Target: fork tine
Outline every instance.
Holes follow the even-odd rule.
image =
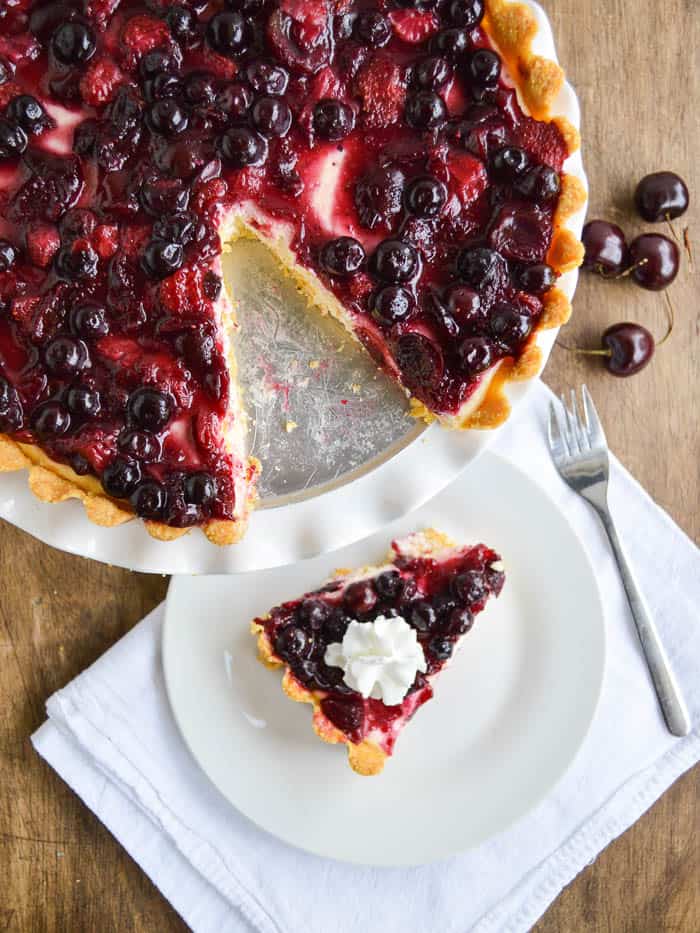
[[[601,446],[602,447],[607,447],[607,443],[604,431],[591,396],[585,384],[582,387],[583,408],[588,428],[588,435],[591,447]]]
[[[572,414],[566,402],[563,392],[561,398],[561,403],[564,410],[565,418],[566,440],[570,454],[574,456],[580,453],[580,449],[576,431],[574,426]]]
[[[549,447],[552,454],[555,459],[568,456],[568,449],[562,432],[558,415],[554,402],[552,400],[549,407],[548,434]]]
[[[571,407],[572,415],[575,426],[577,438],[580,450],[583,452],[590,450],[590,443],[586,426],[580,416],[576,390],[572,389],[570,393],[571,399]]]

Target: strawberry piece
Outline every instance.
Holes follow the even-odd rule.
[[[111,101],[119,85],[125,81],[124,74],[114,61],[108,58],[104,58],[90,63],[80,82],[80,89],[81,95],[86,104],[95,107],[99,107]]]
[[[170,39],[170,32],[164,21],[147,15],[137,15],[130,18],[123,28],[120,36],[124,54],[126,67],[131,70],[136,67],[141,57],[147,52],[155,48],[167,45]]]
[[[232,80],[238,72],[238,65],[233,61],[215,52],[208,46],[204,46],[200,49],[191,51],[189,60],[194,67],[198,70],[210,72],[219,78],[226,80]]]
[[[450,186],[460,199],[464,205],[472,204],[486,189],[488,184],[488,178],[486,170],[482,162],[470,153],[456,151],[449,154],[448,164],[450,173]]]
[[[362,122],[366,128],[381,128],[396,123],[400,118],[403,111],[406,89],[401,69],[397,63],[389,58],[377,54],[359,72],[356,79],[357,94],[362,98]]]
[[[135,340],[125,337],[109,335],[101,338],[97,340],[95,346],[99,355],[113,362],[118,363],[124,368],[132,368],[142,353],[142,349]]]
[[[521,123],[522,143],[523,147],[538,161],[550,166],[560,173],[564,162],[568,155],[567,146],[561,133],[556,124],[539,122],[529,117]]]
[[[45,224],[38,224],[27,230],[26,237],[27,253],[32,263],[41,268],[48,268],[60,246],[60,237],[55,226]]]
[[[194,423],[194,434],[198,445],[205,454],[210,454],[211,450],[216,450],[222,448],[222,440],[221,419],[214,411],[206,410],[198,410]]]
[[[223,207],[223,201],[228,192],[228,184],[223,178],[213,178],[197,186],[193,201],[194,206],[197,212],[216,212],[217,209]]]
[[[332,49],[330,25],[330,12],[328,0],[283,0],[279,8],[272,13],[268,22],[268,39],[279,56],[288,66],[301,69],[313,74],[329,63]]]
[[[167,278],[160,284],[159,295],[160,301],[163,307],[173,314],[185,314],[189,312],[204,313],[211,303],[207,297],[204,288],[204,272],[199,266],[184,266],[179,270]]]
[[[231,197],[235,200],[246,197],[253,197],[262,192],[266,174],[265,169],[260,167],[249,167],[236,173],[232,181],[230,191]]]
[[[135,258],[142,252],[147,242],[150,238],[151,230],[151,224],[134,224],[122,227],[119,236],[120,243],[119,244],[129,258]]]
[[[119,246],[119,230],[116,225],[106,224],[101,224],[96,227],[91,239],[91,244],[101,259],[109,259],[115,254]]]
[[[31,332],[33,328],[33,321],[36,310],[41,300],[39,296],[20,296],[13,299],[11,310],[11,314],[14,319],[22,328],[25,332]]]
[[[101,32],[107,28],[114,13],[120,4],[122,0],[88,0],[86,7],[86,14]]]
[[[120,428],[115,427],[108,430],[86,425],[81,428],[74,437],[74,449],[88,460],[96,472],[101,473],[117,454],[117,436]]]
[[[421,44],[439,28],[439,22],[437,17],[433,12],[408,9],[391,10],[388,17],[392,24],[395,35],[403,41],[412,44]]]

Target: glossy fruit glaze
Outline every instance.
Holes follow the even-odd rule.
[[[234,477],[247,469],[243,457],[224,447],[231,383],[221,333],[220,225],[239,207],[267,235],[284,230],[299,263],[316,273],[345,306],[358,335],[375,357],[434,412],[455,412],[498,359],[521,354],[542,312],[541,297],[555,279],[546,263],[566,146],[557,128],[525,116],[482,27],[482,0],[442,2],[323,0],[229,0],[217,3],[114,0],[16,1],[0,5],[0,431],[34,444],[78,473],[96,475],[111,496],[130,500],[139,515],[179,527],[235,515]]]
[[[369,736],[389,754],[401,728],[419,707],[433,696],[431,680],[449,660],[459,639],[472,627],[474,618],[484,607],[489,596],[499,596],[505,580],[504,573],[497,569],[498,554],[483,545],[453,551],[444,559],[399,556],[376,576],[346,583],[340,578],[320,590],[272,609],[267,618],[254,620],[264,629],[277,658],[287,664],[292,674],[304,688],[320,695],[320,710],[354,744]],[[351,620],[370,622],[380,615],[402,617],[415,629],[427,662],[426,674],[419,673],[401,705],[387,706],[379,700],[363,697],[344,683],[342,669],[325,665],[324,656],[328,644],[341,641]]]

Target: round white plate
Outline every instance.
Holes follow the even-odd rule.
[[[0,516],[51,545],[70,552],[139,571],[167,573],[230,573],[282,566],[328,552],[361,539],[425,503],[450,482],[491,443],[497,432],[448,432],[435,425],[427,428],[406,416],[406,399],[384,378],[375,383],[371,362],[348,347],[338,324],[308,323],[313,316],[283,318],[292,301],[283,286],[268,284],[251,290],[268,312],[263,329],[242,315],[243,337],[264,330],[273,353],[258,352],[253,338],[250,356],[241,355],[243,381],[250,376],[245,398],[253,421],[252,448],[262,459],[261,506],[253,513],[246,538],[234,547],[218,548],[195,531],[169,544],[152,539],[138,520],[114,529],[99,528],[88,520],[81,505],[75,501],[52,506],[38,502],[28,490],[25,471],[0,476]],[[550,23],[539,5],[531,2],[540,26],[534,45],[537,52],[555,60],[556,54]],[[240,272],[260,267],[259,257],[245,253],[253,247],[243,246],[231,279],[240,283],[239,294],[248,301],[252,286]],[[566,83],[553,110],[579,127],[581,114],[574,90]],[[537,334],[545,363],[556,338],[556,330]],[[566,162],[566,170],[587,183],[578,151]],[[509,385],[508,394],[514,407],[522,400],[531,383]],[[576,271],[562,276],[558,285],[572,298],[577,280]],[[582,210],[567,226],[580,235],[584,214]],[[320,353],[322,365],[313,370],[309,365]],[[298,423],[298,429],[287,433],[287,421]]]
[[[254,575],[174,578],[169,591],[163,641],[165,680],[175,719],[195,759],[225,797],[256,824],[289,843],[320,855],[365,864],[392,866],[424,863],[472,847],[508,826],[543,798],[567,768],[588,731],[601,689],[605,651],[603,612],[593,572],[584,550],[565,519],[538,486],[504,460],[487,451],[467,473],[425,507],[368,540],[310,562]],[[320,742],[311,729],[311,707],[290,702],[282,692],[280,671],[267,671],[256,659],[256,644],[248,629],[249,620],[279,603],[316,587],[338,566],[350,567],[382,559],[393,537],[432,525],[465,542],[484,541],[503,555],[507,579],[501,598],[490,603],[437,685],[435,697],[409,722],[381,776],[361,778],[349,769],[345,749]]]

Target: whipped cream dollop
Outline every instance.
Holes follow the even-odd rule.
[[[361,694],[365,699],[370,697],[380,700],[387,706],[400,705],[413,683],[417,672],[426,672],[426,663],[424,653],[413,628],[400,616],[388,618],[380,614],[373,622],[351,621],[341,643],[333,643],[327,646],[324,658],[326,665],[343,668],[345,685]]]

